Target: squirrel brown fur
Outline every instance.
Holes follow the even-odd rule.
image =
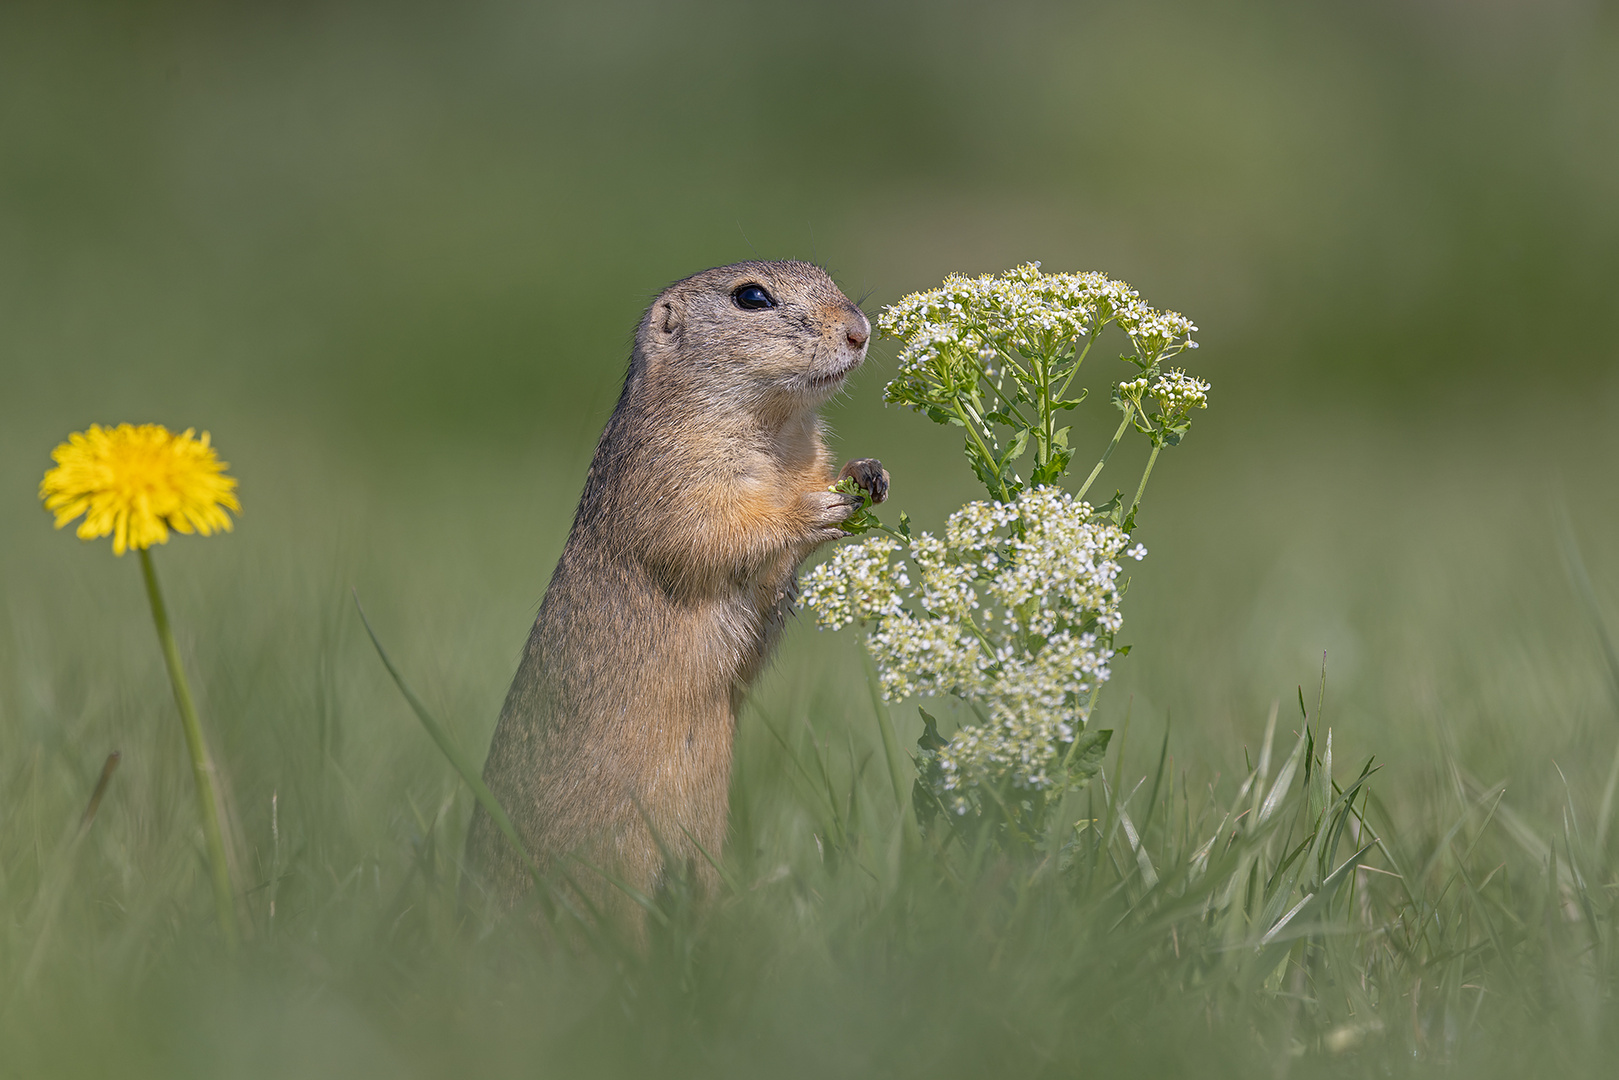
[[[819,267],[806,263],[754,261],[703,271],[666,288],[641,318],[622,395],[599,441],[567,543],[547,590],[494,733],[483,776],[544,873],[569,881],[584,909],[626,912],[624,885],[650,898],[676,874],[711,894],[719,880],[708,859],[719,859],[726,837],[733,736],[739,707],[792,610],[798,564],[817,547],[844,534],[840,526],[859,507],[860,497],[829,491],[836,478],[849,476],[878,503],[886,497],[889,479],[877,461],[859,458],[836,473],[817,410],[864,360],[870,322]],[[468,841],[468,865],[498,904],[511,905],[533,886],[523,862],[481,807],[475,810]]]

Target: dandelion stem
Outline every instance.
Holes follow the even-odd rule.
[[[234,953],[238,939],[233,893],[226,858],[213,778],[213,765],[209,758],[190,690],[182,668],[180,655],[170,627],[164,602],[149,551],[144,547],[139,549],[140,560],[154,620],[180,716],[191,760],[199,809],[209,856],[212,884],[218,919],[228,950]]]

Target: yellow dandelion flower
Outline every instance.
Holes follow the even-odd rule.
[[[76,535],[87,540],[112,534],[114,554],[121,555],[130,548],[141,550],[167,542],[170,530],[207,536],[218,530],[230,531],[234,525],[225,510],[240,512],[235,479],[224,474],[227,464],[219,460],[206,431],[197,439],[193,428],[177,435],[158,424],[133,425],[125,423],[111,429],[92,424],[87,431],[74,433],[51,453],[58,465],[46,472],[39,490],[46,509],[54,512],[56,529],[84,514]]]

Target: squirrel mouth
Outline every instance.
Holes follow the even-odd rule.
[[[808,376],[807,382],[812,389],[821,390],[832,388],[843,382],[861,363],[862,357],[833,372]]]

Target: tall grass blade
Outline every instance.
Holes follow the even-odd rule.
[[[1290,789],[1293,779],[1304,757],[1310,730],[1306,728],[1297,741],[1294,748],[1278,773],[1277,777],[1264,801],[1257,818],[1257,823],[1263,823],[1275,812]]]
[[[891,780],[893,786],[906,850],[914,851],[920,842],[920,832],[909,795],[911,785],[907,780],[906,765],[908,760],[901,749],[893,725],[890,708],[883,696],[877,671],[868,653],[862,648],[861,654]]]
[[[113,751],[108,755],[86,806],[70,838],[60,846],[47,867],[28,921],[32,928],[33,942],[20,980],[13,988],[14,995],[25,992],[33,983],[43,963],[64,898],[71,880],[76,855],[94,821],[100,804],[121,759],[120,751]]]
[[[364,611],[358,593],[354,589],[353,596],[357,612],[378,655],[400,692],[441,753],[457,772],[533,876],[539,881],[544,879],[543,872],[524,846],[511,820],[497,799],[482,780],[481,773],[408,685],[385,649]]]

